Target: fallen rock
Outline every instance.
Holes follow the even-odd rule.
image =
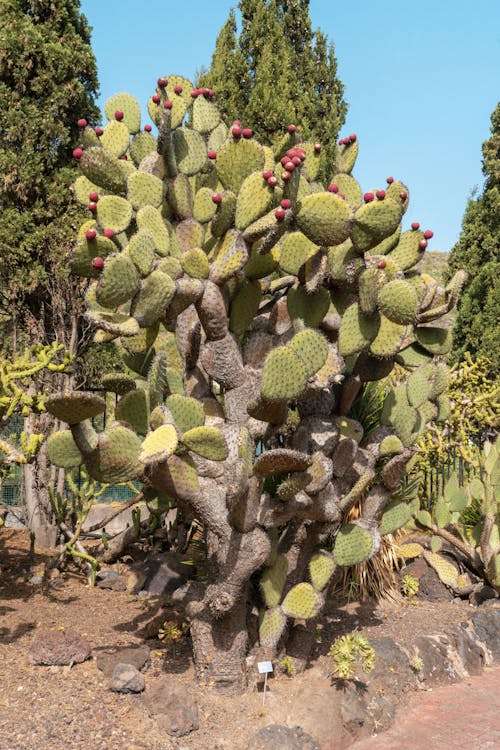
[[[457,682],[463,679],[463,668],[459,660],[458,655],[453,648],[449,638],[443,635],[435,636],[422,636],[416,639],[415,644],[418,654],[422,661],[422,667],[418,672],[418,678],[429,686],[449,684]]]
[[[402,568],[398,575],[402,578],[405,575],[410,574],[416,577],[419,582],[418,598],[423,600],[434,601],[450,601],[454,598],[454,594],[442,583],[434,569],[429,566],[423,558],[419,558]]]
[[[490,600],[489,604],[491,608],[485,609],[486,605],[478,612],[472,616],[471,621],[476,634],[480,641],[485,644],[491,659],[495,663],[500,662],[500,603],[496,600]]]
[[[386,696],[390,695],[399,696],[403,692],[417,688],[417,681],[414,672],[411,668],[408,656],[396,642],[391,637],[384,637],[379,639],[370,639],[371,644],[375,651],[375,669],[364,676],[364,680],[367,684],[371,693],[378,693]]]
[[[114,669],[109,687],[110,691],[122,693],[137,693],[142,692],[145,688],[145,681],[144,677],[133,665],[125,663],[118,663]]]
[[[121,663],[129,664],[139,671],[144,671],[149,667],[150,653],[150,649],[146,646],[127,646],[125,647],[118,647],[110,651],[104,651],[97,654],[96,661],[97,668],[103,672],[107,676],[111,677],[117,665]]]
[[[144,702],[150,716],[158,722],[160,728],[172,736],[178,737],[183,736],[199,729],[198,706],[196,700],[192,694],[181,684],[168,677],[164,677],[147,689],[144,695]]]
[[[97,572],[96,577],[96,587],[103,589],[107,589],[117,591],[125,591],[127,588],[127,581],[125,577],[118,574],[116,570],[110,568],[106,569],[103,569]]]
[[[49,631],[45,630],[37,634],[29,650],[28,658],[31,663],[37,665],[70,665],[83,662],[91,657],[91,648],[88,642],[75,632],[63,630]]]
[[[264,727],[251,737],[248,744],[248,750],[281,750],[319,750],[319,744],[308,734],[300,727],[297,726],[292,728],[277,724]]]
[[[143,586],[143,590],[153,594],[159,594],[170,595],[177,589],[186,584],[187,580],[193,576],[194,572],[192,561],[189,557],[174,552],[152,553],[141,565],[145,576]],[[139,573],[139,569],[136,565],[134,568],[137,577]]]

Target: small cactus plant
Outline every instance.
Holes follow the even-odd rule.
[[[89,279],[86,311],[97,341],[115,341],[134,376],[126,385],[106,377],[102,384],[117,395],[116,420],[98,434],[90,419],[105,410],[105,400],[87,392],[54,393],[47,401],[47,409],[70,426],[58,463],[77,447],[91,477],[103,482],[140,480],[151,499],[165,497],[202,522],[207,540],[209,580],[192,584],[187,601],[198,676],[225,691],[245,687],[246,594],[252,574],[262,574],[260,643],[275,650],[294,620],[311,620],[321,611],[334,569],[368,559],[379,551],[382,534],[409,519],[394,510],[381,533],[381,518],[415,451],[415,442],[440,409],[447,374],[440,358],[450,350],[451,338],[444,318],[457,297],[416,268],[427,243],[421,230],[401,231],[410,192],[397,180],[363,204],[363,191],[351,173],[359,150],[356,137],[341,139],[329,189],[317,182],[320,150],[315,143],[301,143],[299,128],[289,128],[274,151],[255,140],[249,128],[224,123],[211,93],[195,89],[186,78],[165,75],[148,103],[149,114],[158,134],[140,132],[140,107],[133,97],[121,93],[105,105],[108,121],[100,140],[90,131],[79,164],[82,172],[73,189],[84,205],[95,195],[89,221],[81,228],[72,256],[72,271]],[[381,424],[364,436],[361,424],[348,416],[365,383],[385,377],[399,363],[409,375],[385,400]],[[315,553],[320,541],[334,537],[333,553]],[[348,524],[347,513],[360,501],[360,517]],[[309,554],[295,554],[305,544]]]
[[[332,672],[335,678],[348,679],[355,675],[357,666],[360,666],[363,672],[367,673],[375,668],[375,652],[367,638],[357,631],[351,633],[340,637],[335,640],[329,650],[327,655],[332,658],[333,662]]]

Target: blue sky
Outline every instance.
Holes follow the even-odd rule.
[[[500,98],[500,0],[360,0],[310,0],[310,12],[313,28],[320,27],[333,43],[350,110],[342,134],[357,133],[361,150],[354,173],[364,191],[384,186],[387,175],[403,180],[410,187],[411,201],[406,217],[407,225],[416,220],[435,233],[429,249],[449,251],[459,236],[466,201],[475,187],[482,189],[481,144],[490,135],[490,116]],[[141,3],[118,0],[82,0],[81,7],[93,28],[92,41],[98,65],[101,92],[100,107],[113,92],[130,91],[145,105],[160,75],[179,74],[192,79],[196,71],[210,63],[216,37],[231,7],[237,7],[237,0],[145,0]]]

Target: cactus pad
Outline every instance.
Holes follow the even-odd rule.
[[[420,231],[411,230],[403,233],[396,247],[390,253],[389,257],[397,263],[402,270],[408,270],[417,264],[425,251],[419,245],[420,241],[424,239],[424,234]]]
[[[149,402],[147,394],[144,389],[135,389],[130,391],[121,398],[116,406],[115,414],[117,419],[128,423],[133,430],[140,435],[146,435],[149,428]]]
[[[141,111],[139,103],[133,96],[128,93],[118,93],[106,101],[104,109],[106,116],[109,120],[114,120],[116,111],[123,111],[123,123],[132,134],[138,133],[140,129],[141,117]]]
[[[151,206],[158,208],[162,205],[163,193],[163,183],[157,176],[143,172],[134,172],[129,175],[127,182],[127,196],[128,200],[135,210],[139,209],[145,206]]]
[[[321,286],[317,291],[309,293],[303,285],[299,285],[289,290],[287,297],[287,302],[288,312],[291,320],[302,320],[306,327],[315,328],[319,325],[327,313],[330,306],[330,297],[327,290]]]
[[[90,148],[85,150],[80,160],[80,167],[84,175],[93,183],[99,187],[119,196],[126,194],[127,183],[126,178],[119,161],[111,154],[101,148]]]
[[[392,533],[406,525],[412,517],[412,510],[411,506],[401,500],[395,500],[387,505],[381,517],[379,530],[382,535]]]
[[[316,331],[310,329],[306,329],[296,334],[292,339],[289,344],[304,366],[308,378],[317,372],[325,364],[328,354],[328,345],[326,339]]]
[[[301,232],[296,231],[285,235],[279,244],[280,253],[279,258],[280,269],[285,273],[298,276],[299,272],[309,258],[310,259],[318,250],[318,246],[312,242]]]
[[[452,345],[452,334],[450,329],[437,327],[420,327],[415,330],[415,335],[418,342],[422,347],[430,353],[436,355],[444,355],[449,353]]]
[[[312,457],[302,452],[284,448],[279,448],[262,452],[254,463],[253,469],[255,474],[263,477],[292,472],[303,472],[312,464]]]
[[[351,235],[353,245],[358,252],[363,253],[375,248],[380,242],[391,235],[397,230],[402,214],[402,210],[400,205],[386,197],[383,201],[374,201],[360,206],[354,215],[354,223]]]
[[[260,582],[260,587],[263,599],[266,607],[271,608],[275,607],[279,604],[286,581],[288,570],[288,562],[285,555],[277,555],[272,565],[264,570]]]
[[[132,299],[138,288],[139,282],[137,271],[131,259],[127,256],[120,253],[108,257],[105,262],[103,271],[97,285],[96,292],[96,299],[99,304],[108,309],[113,309],[126,302]]]
[[[300,230],[315,244],[321,246],[339,245],[347,239],[351,231],[352,219],[352,208],[336,194],[327,192],[325,193],[317,193],[306,196],[299,201],[295,218],[296,223]]]
[[[70,425],[79,423],[103,413],[105,409],[105,400],[93,392],[75,391],[68,391],[66,392],[59,392],[48,396],[45,401],[45,407],[48,412],[58,419]]]
[[[340,354],[345,357],[358,352],[368,347],[377,335],[380,327],[380,319],[378,315],[372,316],[365,315],[361,310],[358,303],[354,303],[347,308],[342,318],[339,333],[338,345]]]
[[[399,351],[408,334],[408,329],[404,326],[390,320],[382,314],[380,317],[380,324],[377,334],[370,345],[370,351],[375,357],[386,358],[391,358]]]
[[[164,256],[169,255],[170,239],[168,229],[159,210],[152,206],[144,206],[138,210],[136,220],[138,229],[146,229],[150,231],[153,237],[156,251],[159,255]]]
[[[320,550],[311,557],[309,564],[309,573],[313,587],[318,591],[324,589],[334,572],[336,566],[332,555],[324,550]]]
[[[172,416],[173,420],[181,435],[190,430],[204,425],[205,417],[203,405],[195,399],[175,394],[171,394],[167,399],[165,403],[169,411]]]
[[[229,329],[238,336],[242,337],[253,321],[258,309],[262,296],[260,285],[258,281],[246,281],[238,290],[235,296],[231,302],[229,321]]]
[[[373,548],[373,539],[371,533],[367,530],[362,528],[355,523],[351,523],[341,527],[336,538],[333,554],[335,563],[340,566],[350,566],[361,562],[369,557]]]
[[[116,233],[124,232],[128,227],[132,218],[132,206],[126,199],[116,196],[104,196],[98,201],[97,208],[97,219],[100,225],[104,229],[111,229]]]
[[[198,426],[187,431],[182,434],[182,442],[188,449],[201,456],[207,459],[215,461],[224,461],[228,455],[228,449],[224,437],[216,427]]]
[[[403,280],[395,279],[381,288],[378,297],[378,306],[381,313],[392,322],[404,325],[414,322],[417,315],[418,301],[416,292],[412,285]]]
[[[142,440],[132,431],[120,425],[109,429],[99,435],[98,449],[85,458],[87,471],[92,478],[102,483],[115,484],[137,480],[142,472],[142,467],[138,460],[138,456]]]
[[[74,440],[70,430],[64,430],[51,434],[47,441],[47,455],[50,462],[59,468],[70,469],[75,468],[81,465],[83,461],[82,456]]]
[[[274,191],[262,177],[262,172],[259,170],[246,177],[240,188],[237,198],[235,217],[235,225],[238,229],[243,230],[260,217],[269,211],[275,202],[275,195]]]
[[[292,349],[286,346],[276,348],[269,353],[265,360],[262,374],[261,391],[263,398],[271,400],[296,398],[305,388],[307,383],[307,369]]]
[[[152,269],[153,264],[157,257],[155,253],[155,246],[152,233],[148,230],[141,229],[131,237],[127,250],[128,255],[134,264],[139,274],[143,277],[149,275]]]
[[[178,168],[180,172],[186,175],[193,175],[203,170],[207,160],[207,152],[205,142],[202,136],[195,130],[184,128],[178,128],[173,134],[174,149]]]
[[[259,624],[259,639],[262,646],[270,648],[275,648],[279,641],[286,625],[287,618],[280,608],[265,610],[260,619]]]
[[[164,424],[159,427],[149,434],[142,443],[139,455],[139,459],[142,464],[147,465],[158,463],[164,461],[176,451],[178,443],[177,434],[175,427],[169,424]]]
[[[243,139],[236,141],[229,139],[218,149],[217,158],[215,166],[220,180],[225,189],[237,194],[246,178],[254,172],[262,170],[264,165],[264,152],[261,146],[255,141]]]
[[[128,150],[130,135],[129,130],[123,122],[112,120],[106,126],[100,139],[100,144],[108,151],[116,157],[120,157],[122,155]]]
[[[282,611],[288,616],[297,619],[309,619],[316,616],[324,603],[321,594],[312,587],[311,584],[303,582],[298,584],[291,589],[286,596],[281,605]]]

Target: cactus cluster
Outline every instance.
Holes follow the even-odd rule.
[[[239,604],[251,574],[263,566],[261,639],[276,645],[288,619],[309,619],[319,612],[333,570],[369,558],[379,550],[383,512],[414,453],[413,444],[429,420],[446,415],[443,393],[448,372],[440,360],[451,344],[446,315],[456,302],[461,275],[445,289],[416,267],[433,232],[401,228],[409,202],[408,187],[389,177],[387,188],[364,193],[351,173],[359,150],[356,135],[342,139],[327,189],[317,181],[321,144],[301,143],[300,128],[291,125],[274,151],[255,140],[250,129],[236,122],[229,126],[222,121],[212,91],[194,88],[184,77],[162,77],[147,106],[158,133],[140,126],[140,107],[133,97],[121,93],[106,103],[107,126],[97,131],[86,128],[76,153],[82,172],[73,189],[92,215],[80,230],[72,258],[73,272],[88,278],[87,317],[96,330],[96,341],[115,341],[134,377],[104,376],[103,387],[118,396],[114,417],[99,434],[90,421],[105,403],[88,393],[53,394],[46,407],[70,425],[71,435],[51,442],[51,458],[61,465],[74,461],[76,445],[91,476],[101,481],[142,480],[150,493],[170,497],[200,519],[212,541],[211,578],[190,604],[192,621],[206,617],[215,629]],[[388,394],[382,425],[368,434],[348,414],[364,383],[386,377],[397,363],[409,374],[407,380]],[[294,538],[311,533],[309,560],[289,568]],[[407,521],[405,513],[391,506],[383,532]],[[324,535],[336,538],[332,555],[314,552]],[[345,521],[349,509],[361,500],[361,515],[353,524]]]

